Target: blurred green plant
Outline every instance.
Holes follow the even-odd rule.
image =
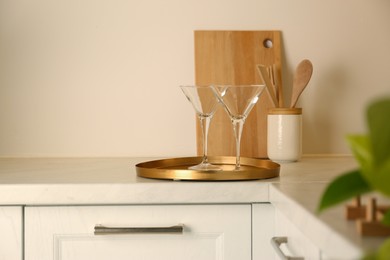
[[[368,135],[352,135],[347,137],[347,139],[353,154],[359,164],[359,168],[345,173],[332,181],[327,187],[321,198],[318,210],[319,213],[328,208],[359,195],[372,191],[377,191],[390,198],[390,98],[386,98],[374,102],[367,107],[366,118],[368,126]],[[386,239],[377,251],[367,255],[364,259],[370,259],[386,260],[390,259],[390,239]],[[382,222],[386,225],[390,226],[390,211],[387,211]]]

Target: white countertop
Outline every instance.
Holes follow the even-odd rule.
[[[204,203],[234,203],[269,202],[269,194],[268,190],[270,181],[222,182],[206,182],[184,181],[158,180],[137,177],[135,167],[137,163],[150,160],[153,158],[81,158],[59,159],[53,158],[51,159],[0,159],[0,205],[37,205],[102,204],[147,204]]]
[[[4,205],[89,204],[103,204],[107,203],[120,204],[189,203],[236,203],[269,202],[269,183],[328,182],[330,178],[334,177],[344,170],[349,169],[355,165],[353,159],[347,157],[319,158],[314,157],[305,159],[297,163],[286,164],[282,165],[279,178],[254,181],[203,182],[191,181],[178,181],[146,179],[136,176],[135,165],[140,162],[151,160],[154,158],[4,158],[0,159],[0,205]]]
[[[97,204],[169,204],[192,203],[235,203],[270,202],[281,211],[310,239],[320,248],[330,253],[340,247],[347,248],[352,252],[360,253],[379,244],[383,240],[379,239],[360,238],[353,223],[346,221],[343,215],[343,205],[326,211],[318,216],[316,212],[318,201],[327,184],[332,179],[345,171],[350,170],[356,167],[356,161],[351,157],[306,157],[297,163],[281,164],[280,177],[271,179],[252,181],[239,181],[211,182],[156,180],[136,177],[135,164],[157,158],[0,158],[0,205],[74,205]]]

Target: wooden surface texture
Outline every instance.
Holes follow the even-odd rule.
[[[223,84],[234,85],[257,84],[263,84],[256,67],[257,63],[267,66],[275,65],[278,74],[281,75],[282,60],[281,55],[281,33],[278,31],[195,31],[194,35],[195,45],[195,80],[197,85]],[[264,90],[258,102],[252,110],[245,123],[241,141],[241,156],[263,158],[267,157],[267,109],[274,106],[273,105],[266,90]],[[220,106],[210,124],[208,144],[208,155],[214,155],[235,156],[235,142],[231,122],[223,108]],[[200,130],[200,126],[198,121],[197,126],[197,150],[198,154],[202,154],[202,134]],[[266,44],[272,42],[272,47]]]

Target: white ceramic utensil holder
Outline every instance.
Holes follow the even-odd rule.
[[[267,153],[270,160],[280,163],[293,162],[297,161],[300,159],[302,152],[302,108],[272,108],[268,110],[267,125]]]

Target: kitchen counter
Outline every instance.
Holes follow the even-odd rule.
[[[348,157],[337,157],[329,158],[311,157],[296,163],[282,165],[279,178],[268,179],[255,181],[214,182],[178,181],[147,179],[136,176],[135,165],[140,162],[151,160],[153,158],[4,158],[0,159],[0,205],[24,205],[99,204],[112,203],[116,204],[195,203],[235,203],[270,202],[269,189],[271,183],[327,182],[332,178],[355,165],[353,159]]]
[[[191,203],[236,203],[269,202],[269,183],[278,179],[260,181],[218,182],[205,182],[158,180],[142,178],[136,175],[135,164],[153,159],[151,158],[93,158],[61,159],[53,158],[51,159],[0,159],[0,205],[51,205],[88,204],[168,204]]]
[[[284,213],[295,226],[311,241],[325,252],[330,259],[337,259],[338,253],[347,251],[351,257],[350,259],[357,259],[365,252],[377,248],[378,245],[383,242],[384,238],[364,237],[360,236],[357,231],[355,222],[346,220],[344,213],[346,203],[342,203],[321,213],[317,213],[318,202],[327,184],[323,182],[315,182],[313,183],[284,183],[272,184],[270,188],[270,201],[275,207]]]
[[[0,158],[0,205],[69,205],[102,204],[148,204],[213,203],[254,203],[271,202],[276,208],[282,212],[315,244],[326,252],[331,252],[340,248],[347,249],[357,255],[366,250],[376,247],[384,239],[370,238],[360,238],[353,223],[346,221],[343,215],[343,205],[330,209],[319,215],[315,212],[319,199],[328,182],[345,171],[355,168],[357,164],[352,157],[344,156],[336,156],[328,157],[313,156],[307,157],[296,163],[282,164],[280,177],[266,180],[248,181],[206,182],[157,180],[136,177],[135,164],[152,159],[150,158]]]

